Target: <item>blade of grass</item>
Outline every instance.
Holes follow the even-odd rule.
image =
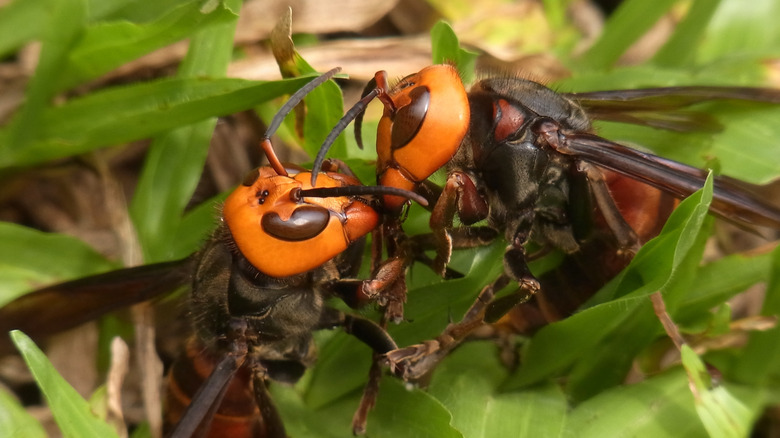
[[[745,3],[739,0],[720,0],[720,4],[707,29],[706,35],[697,53],[698,63],[717,63],[730,58],[741,64],[758,62],[760,63],[768,59],[777,58],[780,53],[780,28],[776,24],[777,17],[780,16],[780,3],[774,0],[759,0],[751,1],[749,7],[745,7]]]
[[[4,157],[25,149],[35,140],[35,134],[42,123],[44,109],[48,107],[57,90],[55,85],[61,72],[67,56],[82,35],[84,29],[86,16],[86,7],[85,0],[63,0],[48,3],[49,19],[44,28],[40,55],[35,73],[28,85],[25,95],[26,99],[20,111],[16,114],[15,121],[11,126],[6,139],[0,143],[0,162]]]
[[[200,178],[216,122],[214,117],[193,125],[182,127],[158,136],[152,142],[130,209],[131,215],[143,249],[145,262],[153,262],[184,256],[187,254],[171,254],[172,242],[181,223],[183,213]],[[229,22],[198,31],[191,40],[189,51],[178,72],[179,78],[220,77],[225,75],[232,53],[233,38],[238,16],[232,13],[233,20]],[[234,0],[224,6],[228,9],[240,9],[240,1]]]
[[[695,60],[696,48],[700,43],[709,22],[720,4],[720,0],[696,0],[690,8],[683,20],[677,25],[673,34],[659,51],[655,55],[651,61],[658,66],[667,67],[681,67],[692,64]]]
[[[705,365],[692,349],[687,345],[683,345],[681,353],[683,365],[688,374],[689,386],[693,394],[696,410],[702,423],[707,430],[710,437],[717,438],[733,438],[749,436],[751,422],[758,413],[757,409],[752,410],[734,395],[724,385],[714,385]],[[759,407],[754,405],[754,409]]]
[[[473,82],[475,78],[474,73],[478,54],[460,47],[458,38],[451,26],[443,21],[438,21],[431,31],[432,60],[434,64],[449,63],[454,64],[457,68],[462,80],[465,84],[469,84]]]
[[[88,404],[56,371],[52,365],[38,347],[33,343],[29,337],[18,331],[13,331],[11,335],[13,340],[23,357],[52,409],[57,424],[65,437],[83,438],[94,437],[98,438],[107,437],[117,437],[116,432],[104,422],[93,415]]]
[[[689,390],[685,374],[678,368],[638,384],[615,388],[605,392],[579,405],[571,412],[563,436],[592,437],[611,436],[617,434],[624,436],[643,436],[647,437],[660,436],[706,436],[706,432],[697,418],[694,408],[693,399]]]
[[[604,30],[600,37],[582,57],[579,61],[583,67],[599,70],[609,69],[631,45],[643,35],[675,4],[678,0],[661,0],[653,2],[649,2],[642,0],[629,0],[620,4],[606,23]]]
[[[46,25],[46,21],[38,19],[46,14],[47,3],[43,1],[15,0],[0,9],[0,58],[4,58],[16,50],[23,44],[40,35]]]
[[[586,354],[596,354],[599,350],[596,346],[612,333],[619,331],[621,326],[642,312],[650,310],[650,302],[646,295],[667,287],[688,252],[698,240],[697,236],[706,216],[712,193],[712,178],[710,177],[704,189],[696,193],[681,203],[669,219],[662,234],[642,247],[627,269],[614,281],[609,284],[592,299],[590,303],[602,303],[586,309],[564,320],[545,327],[536,334],[525,356],[526,361],[513,378],[510,387],[514,388],[527,385],[551,376],[570,366]]]
[[[28,413],[14,397],[4,389],[0,388],[0,429],[10,437],[39,438],[44,438],[48,436],[46,432],[39,422],[29,413]]]
[[[0,167],[27,166],[47,161],[79,154],[103,147],[145,138],[163,131],[215,116],[230,114],[250,108],[258,102],[268,100],[295,91],[312,78],[304,77],[294,79],[270,82],[259,82],[236,79],[180,78],[164,79],[105,90],[70,102],[60,107],[46,109],[42,115],[37,138],[25,148],[11,152],[4,147],[0,156]],[[7,145],[10,140],[10,126],[0,131],[0,145]]]
[[[179,6],[153,22],[141,24],[132,23],[124,20],[102,23],[86,28],[83,36],[69,54],[67,63],[61,71],[56,82],[56,90],[64,90],[90,79],[94,78],[154,50],[191,36],[196,31],[216,24],[236,22],[238,16],[224,5],[218,4],[216,8],[202,9],[202,2],[189,2]]]
[[[752,333],[744,353],[739,359],[732,374],[738,381],[753,384],[766,384],[777,379],[780,368],[780,326],[767,331]],[[776,316],[780,314],[780,246],[771,253],[771,263],[767,270],[769,274],[769,281],[767,287],[766,298],[760,313],[765,316]]]
[[[494,344],[490,342],[475,342],[465,344],[444,360],[431,381],[429,391],[447,407],[453,416],[452,424],[466,436],[500,437],[505,436],[542,436],[549,437],[560,436],[565,422],[569,406],[564,393],[558,386],[551,383],[513,392],[501,392],[500,385],[508,373],[507,368],[500,361]]]
[[[0,240],[4,249],[0,252],[0,276],[4,279],[0,283],[0,306],[12,300],[24,292],[57,282],[106,271],[116,267],[116,263],[111,263],[93,249],[77,238],[60,234],[46,233],[16,224],[0,222]]]

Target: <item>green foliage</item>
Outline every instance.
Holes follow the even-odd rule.
[[[684,350],[682,364],[633,385],[621,385],[637,358],[647,358],[663,333],[647,296],[661,290],[671,316],[684,330],[706,336],[708,329],[725,325],[726,301],[755,283],[770,282],[763,315],[777,315],[780,308],[780,251],[761,255],[735,255],[701,265],[702,252],[712,225],[705,215],[712,189],[710,184],[680,205],[661,235],[643,247],[629,267],[602,290],[580,313],[543,329],[522,346],[522,365],[513,371],[499,363],[496,346],[487,342],[468,343],[445,360],[435,374],[428,390],[406,390],[397,379],[383,378],[377,408],[369,415],[369,436],[481,437],[504,436],[662,436],[744,435],[776,393],[780,343],[777,329],[751,334],[746,347],[704,357],[723,373],[724,386],[713,385],[697,357]],[[213,199],[185,212],[201,171],[216,117],[254,107],[300,88],[311,76],[267,82],[223,78],[230,56],[238,2],[158,2],[153,14],[136,2],[39,1],[17,0],[0,11],[0,53],[12,53],[32,38],[44,41],[41,62],[30,83],[24,107],[0,131],[0,170],[21,172],[30,167],[143,138],[154,138],[130,210],[147,262],[177,259],[193,251],[213,227]],[[616,62],[631,44],[680,1],[647,2],[625,1],[597,43],[581,57],[569,56],[571,25],[565,21],[562,2],[545,1],[553,30],[563,36],[553,49],[572,70],[572,77],[554,85],[563,92],[630,87],[699,84],[762,85],[766,78],[762,60],[780,57],[780,32],[775,24],[777,2],[759,1],[745,9],[739,0],[694,1],[669,42],[647,64],[621,68]],[[679,134],[632,126],[598,123],[598,133],[612,139],[640,144],[664,156],[700,166],[717,159],[723,173],[751,182],[766,182],[779,177],[780,108],[766,105],[706,105],[725,128],[720,134]],[[370,349],[343,332],[320,335],[318,363],[295,388],[273,385],[272,394],[293,436],[345,436],[370,365]],[[480,289],[502,272],[503,242],[456,254],[453,264],[465,277],[443,282],[419,266],[410,273],[406,321],[390,330],[400,346],[433,338],[452,320],[458,320]],[[41,285],[107,270],[115,266],[75,239],[0,223],[0,304]],[[189,52],[176,77],[103,89],[54,106],[51,98],[151,50],[184,38],[190,38]],[[82,398],[72,391],[24,336],[14,334],[66,436],[106,436],[105,425],[91,417]],[[344,111],[336,85],[330,84],[308,97],[304,149],[312,153]],[[440,22],[432,31],[434,61],[454,61],[468,83],[473,76],[473,58],[461,49],[452,29]],[[0,430],[22,431],[20,437],[42,434],[11,399],[0,392]],[[360,170],[370,168],[369,157],[342,144],[335,146],[330,156],[345,157]],[[406,230],[425,229],[427,214],[413,208]],[[20,18],[32,24],[18,32],[8,32]],[[46,22],[44,6],[54,5]]]
[[[440,22],[435,25],[431,31],[432,49],[432,59],[434,64],[448,63],[456,65],[464,83],[471,83],[474,79],[474,71],[476,63],[477,54],[471,51],[466,50],[460,47],[457,37],[451,27],[445,22]]]
[[[3,243],[4,250],[0,254],[0,268],[2,272],[3,280],[0,286],[0,303],[5,304],[25,292],[69,278],[77,278],[109,270],[118,267],[107,260],[86,244],[78,239],[66,235],[45,233],[15,224],[4,222],[0,224],[0,239]]]
[[[113,437],[117,436],[116,432],[107,424],[96,417],[90,410],[89,404],[60,376],[45,356],[25,334],[14,330],[11,335],[16,345],[36,379],[50,406],[59,427],[65,437]]]
[[[39,437],[43,438],[47,436],[46,432],[37,420],[32,415],[25,411],[13,397],[4,388],[0,392],[0,428],[11,436],[31,438],[35,438]]]

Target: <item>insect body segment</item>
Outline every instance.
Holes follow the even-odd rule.
[[[443,274],[454,245],[453,220],[457,215],[466,226],[485,219],[490,227],[504,235],[508,245],[504,257],[504,273],[485,288],[461,322],[450,325],[437,340],[387,354],[392,368],[409,380],[420,379],[470,332],[485,321],[494,321],[518,304],[531,299],[540,290],[545,296],[536,300],[551,320],[566,316],[627,264],[640,245],[659,231],[662,221],[675,205],[673,198],[684,198],[703,186],[708,175],[705,171],[629,148],[593,134],[588,108],[597,108],[601,117],[627,108],[589,100],[606,95],[618,101],[620,92],[585,94],[586,106],[577,102],[578,96],[559,94],[540,84],[520,78],[487,78],[474,85],[468,93],[470,112],[469,127],[447,168],[447,181],[433,209],[430,224],[438,247],[434,268]],[[715,177],[711,212],[737,223],[780,228],[780,209],[726,177]],[[575,304],[567,304],[561,313],[555,294],[563,295],[548,278],[537,279],[528,268],[528,261],[551,250],[563,252],[567,260],[584,267],[589,262],[611,266],[588,287],[578,291]],[[640,109],[678,110],[706,100],[737,99],[780,103],[780,93],[776,90],[717,87],[679,87],[626,93],[642,97]],[[520,288],[513,294],[494,301],[494,293],[507,284],[512,279]],[[384,143],[392,143],[392,134],[378,130],[378,152],[381,158]],[[687,117],[668,128],[683,131],[685,121],[696,122],[703,118]],[[539,250],[530,253],[531,244]],[[561,270],[570,274],[578,269]]]
[[[249,436],[286,437],[284,425],[266,389],[267,381],[296,382],[317,357],[312,332],[324,329],[340,328],[364,342],[378,355],[397,348],[393,340],[381,326],[368,319],[329,307],[326,301],[332,297],[354,304],[361,304],[360,281],[352,278],[361,267],[364,235],[378,226],[381,215],[381,197],[391,195],[414,198],[425,203],[422,197],[396,188],[365,186],[347,173],[324,172],[314,185],[312,172],[286,167],[276,160],[270,138],[286,113],[315,86],[333,76],[334,69],[298,91],[275,118],[261,142],[272,166],[254,169],[225,201],[221,225],[200,251],[181,261],[116,271],[57,285],[25,295],[0,309],[0,332],[18,328],[44,337],[125,306],[159,297],[189,283],[192,292],[187,299],[187,315],[194,333],[184,354],[172,366],[165,419],[171,437],[210,436]],[[364,400],[360,412],[365,413],[373,404],[374,391]],[[358,416],[354,428],[361,431],[365,426],[365,417]],[[75,296],[78,306],[52,306],[58,302],[71,302]]]
[[[384,113],[379,123],[377,135],[377,151],[378,155],[377,176],[379,184],[411,190],[448,162],[454,154],[467,131],[469,120],[468,100],[462,83],[454,67],[447,65],[433,65],[407,77],[386,93],[389,101],[385,105]],[[388,209],[398,208],[405,200],[398,197],[385,197],[385,203]]]
[[[291,176],[280,176],[272,168],[261,168],[256,171],[256,179],[237,188],[226,200],[223,211],[224,219],[239,250],[256,269],[273,277],[284,277],[299,274],[319,266],[345,250],[351,243],[365,235],[378,225],[379,215],[367,202],[358,198],[344,196],[324,197],[302,197],[297,195],[310,188],[310,172],[301,172]],[[335,173],[324,173],[318,178],[318,187],[341,187],[360,184],[355,178]]]
[[[213,433],[227,433],[222,421],[237,424],[236,434],[284,437],[284,426],[266,389],[267,381],[296,382],[316,358],[313,331],[339,327],[366,343],[375,354],[371,380],[353,427],[361,431],[378,385],[380,356],[385,358],[395,373],[412,382],[420,379],[476,328],[499,319],[541,289],[535,301],[547,322],[565,316],[622,268],[638,246],[657,233],[676,201],[701,186],[707,175],[698,169],[632,150],[593,134],[587,109],[610,109],[601,101],[580,106],[575,95],[561,95],[537,83],[516,78],[490,78],[479,82],[467,93],[455,69],[447,64],[428,67],[389,88],[385,73],[380,71],[360,102],[348,112],[326,140],[311,172],[285,167],[275,156],[270,138],[286,113],[316,85],[331,78],[335,69],[298,91],[275,118],[261,144],[272,166],[254,169],[224,202],[221,227],[196,255],[178,262],[125,270],[54,286],[23,297],[0,310],[0,329],[58,331],[123,306],[157,297],[178,286],[189,282],[188,315],[196,335],[188,342],[187,353],[173,366],[167,420],[176,437],[207,431],[216,411]],[[369,297],[385,307],[384,321],[402,321],[406,295],[405,270],[419,260],[444,273],[453,248],[482,245],[502,233],[507,241],[503,274],[487,281],[477,300],[460,322],[450,324],[438,339],[399,349],[381,324],[328,307],[328,298],[341,298],[350,305]],[[377,187],[362,186],[352,175],[321,170],[327,148],[353,118],[359,139],[360,115],[373,97],[385,104],[377,135]],[[716,180],[713,211],[735,221],[780,228],[780,210],[743,190],[724,177]],[[409,198],[426,205],[426,198],[435,201],[430,221],[432,236],[417,240],[403,233],[401,211]],[[536,279],[526,264],[538,255],[526,249],[530,244],[565,253],[564,264]],[[55,300],[81,302],[63,321],[48,325],[35,318]],[[355,279],[363,254],[363,236],[373,231],[374,276],[365,282]],[[714,96],[780,102],[780,93],[754,93],[734,88]],[[447,169],[447,182],[439,192],[424,181],[442,167]],[[495,292],[514,282],[518,292],[496,299]],[[456,215],[465,226],[487,219],[488,227],[452,227]],[[678,100],[682,106],[708,99],[696,93],[695,98]],[[542,324],[521,316],[529,332]],[[107,303],[101,285],[117,291]],[[43,318],[53,320],[64,311],[57,309]],[[436,249],[435,262],[423,251]]]

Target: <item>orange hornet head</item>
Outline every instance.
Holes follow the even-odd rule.
[[[456,152],[469,127],[470,110],[466,91],[456,69],[449,65],[433,65],[405,78],[387,93],[392,105],[386,103],[384,113],[379,123],[377,134],[378,171],[378,184],[411,190],[448,162]],[[396,196],[385,196],[385,205],[391,209],[400,207],[406,199]]]
[[[279,278],[299,274],[318,267],[342,252],[353,242],[366,234],[378,225],[379,215],[372,207],[358,199],[349,196],[319,197],[298,196],[301,190],[311,189],[311,172],[303,172],[293,175],[281,176],[268,166],[254,170],[237,189],[226,200],[223,209],[223,217],[239,251],[253,266],[266,275]],[[361,184],[356,179],[337,173],[328,172],[319,175],[316,188],[339,187]]]

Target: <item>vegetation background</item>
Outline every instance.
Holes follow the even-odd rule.
[[[400,77],[441,59],[457,59],[464,75],[477,74],[520,74],[568,91],[683,85],[779,86],[780,1],[699,0],[625,1],[607,16],[589,1],[374,1],[250,1],[14,0],[0,8],[0,220],[0,305],[42,285],[126,266],[176,259],[192,253],[213,228],[219,199],[260,161],[256,140],[285,97],[309,78],[282,79],[267,43],[272,28],[291,5],[294,40],[300,54],[318,72],[340,65],[350,80],[340,79],[348,106],[375,71],[383,69]],[[777,433],[778,373],[780,369],[780,341],[776,328],[753,330],[780,311],[777,250],[744,251],[757,245],[752,236],[713,224],[706,216],[707,189],[681,205],[662,235],[640,251],[630,269],[607,286],[582,312],[516,343],[523,362],[516,370],[503,367],[494,342],[473,342],[456,351],[436,372],[427,390],[407,389],[395,378],[383,378],[378,404],[369,417],[368,436],[482,437],[503,436],[741,436]],[[4,359],[0,368],[0,430],[13,436],[46,436],[54,428],[66,436],[110,436],[111,427],[92,412],[116,422],[116,367],[123,359],[107,347],[113,334],[131,332],[120,315],[49,342],[46,358],[20,334],[16,338],[37,382],[32,385],[17,357]],[[702,107],[724,125],[720,133],[681,135],[644,128],[598,123],[598,132],[608,138],[635,143],[669,157],[758,184],[773,182],[780,172],[780,109],[765,105],[715,104]],[[321,333],[319,362],[296,387],[271,387],[291,436],[345,436],[371,361],[367,348],[342,333]],[[420,266],[411,272],[407,322],[391,330],[401,345],[433,337],[452,319],[457,319],[479,290],[500,271],[503,243],[486,248],[460,253],[453,265],[467,276],[443,283]],[[332,84],[311,96],[302,134],[291,118],[280,133],[280,153],[288,160],[305,164],[343,111],[340,91]],[[122,396],[125,421],[136,426],[132,436],[149,436],[136,379],[162,374],[154,358],[149,307],[134,311],[139,343]],[[679,354],[668,342],[647,296],[661,290],[670,313],[694,349]],[[345,138],[330,153],[354,166],[365,183],[372,181],[373,150],[361,151]],[[404,227],[410,234],[426,231],[426,213],[414,209]],[[53,415],[22,406],[40,402],[36,387],[40,385]],[[157,340],[164,357],[176,340],[165,327]],[[479,56],[465,56],[441,19],[448,20],[461,44]]]

